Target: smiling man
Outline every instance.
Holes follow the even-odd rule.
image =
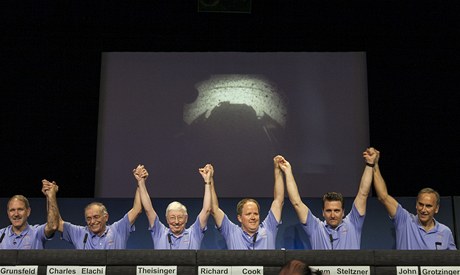
[[[388,194],[387,187],[379,169],[378,162],[381,153],[377,151],[376,163],[374,167],[374,184],[378,198],[385,207],[395,226],[396,236],[396,249],[405,250],[457,250],[451,230],[447,227],[434,219],[434,215],[438,213],[440,205],[440,194],[431,188],[425,188],[419,191],[416,202],[416,215],[411,214],[398,203],[393,197]]]
[[[256,200],[248,198],[241,200],[237,205],[237,218],[241,225],[239,226],[230,221],[225,213],[219,208],[218,199],[216,194],[214,181],[211,177],[212,197],[212,213],[217,227],[225,239],[228,249],[233,250],[247,250],[270,249],[275,249],[275,245],[278,228],[281,222],[281,216],[284,199],[284,190],[283,175],[281,165],[282,157],[277,155],[274,159],[274,175],[275,179],[274,190],[274,198],[269,213],[262,223],[260,221],[260,206]]]
[[[92,202],[85,207],[84,212],[86,222],[86,226],[81,226],[66,222],[58,214],[58,229],[62,234],[62,238],[74,245],[76,249],[92,250],[95,249],[126,249],[127,243],[130,233],[135,230],[134,223],[137,218],[142,211],[142,207],[140,199],[139,190],[136,190],[133,206],[120,220],[108,225],[109,215],[106,207],[101,202]],[[57,208],[57,203],[55,207]]]
[[[202,175],[204,182],[204,190],[203,205],[201,210],[193,224],[188,229],[186,226],[188,219],[188,215],[186,207],[182,204],[176,201],[170,203],[166,210],[166,219],[168,224],[168,228],[160,221],[156,212],[153,207],[149,194],[146,188],[145,182],[148,176],[148,172],[142,164],[132,171],[138,183],[141,200],[149,222],[149,228],[152,237],[154,249],[191,249],[195,250],[200,249],[201,243],[207,228],[207,223],[211,209],[211,180],[213,172],[212,165],[208,164],[204,167],[199,169],[199,173]]]
[[[286,176],[286,185],[289,198],[306,233],[309,239],[312,249],[321,250],[346,249],[360,249],[362,227],[364,222],[366,210],[366,206],[372,182],[372,169],[376,156],[376,150],[372,148],[368,148],[363,154],[366,164],[356,196],[350,213],[345,217],[344,201],[343,197],[340,193],[334,192],[326,193],[323,197],[323,210],[322,214],[325,220],[323,221],[313,215],[307,205],[302,202],[292,171],[291,165],[284,160],[284,169]]]
[[[47,224],[29,226],[28,219],[31,213],[31,208],[28,199],[22,195],[16,195],[10,198],[7,204],[7,214],[11,224],[7,227],[0,230],[0,249],[43,249],[45,242],[53,236],[57,228],[57,224],[54,222],[58,214],[57,208],[52,207],[56,204],[56,192],[58,191],[58,187],[55,182],[50,182],[44,179],[42,182],[42,193],[47,197],[48,213]]]

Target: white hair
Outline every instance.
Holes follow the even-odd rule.
[[[169,211],[173,210],[182,211],[186,214],[184,215],[188,215],[187,213],[187,209],[184,205],[179,202],[175,201],[174,201],[170,203],[167,208],[166,211],[165,215],[167,216],[169,212]]]

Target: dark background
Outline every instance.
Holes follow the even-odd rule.
[[[5,1],[0,4],[1,122],[1,186],[0,197],[9,197],[17,192],[30,197],[40,196],[41,178],[55,180],[62,186],[59,197],[92,197],[94,192],[101,51],[367,51],[371,145],[381,150],[381,167],[391,193],[396,196],[413,196],[422,187],[431,186],[439,190],[442,195],[460,195],[458,186],[459,152],[458,86],[460,58],[458,6],[457,1],[363,1],[253,0],[251,14],[219,13],[197,13],[197,1],[106,1],[82,0],[78,1],[40,1],[26,4],[15,1]]]

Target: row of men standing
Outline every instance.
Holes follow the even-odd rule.
[[[143,208],[147,216],[154,249],[199,249],[207,228],[207,222],[210,215],[214,218],[217,228],[225,240],[228,248],[233,250],[260,249],[275,249],[276,236],[281,219],[286,187],[287,193],[313,249],[360,249],[361,234],[366,213],[367,200],[373,181],[378,198],[384,205],[395,225],[397,249],[456,249],[452,233],[448,227],[435,220],[434,215],[439,211],[440,197],[436,191],[430,188],[424,188],[419,192],[416,202],[416,215],[410,213],[399,204],[388,192],[378,164],[380,152],[373,148],[367,148],[363,153],[365,166],[356,197],[349,213],[345,215],[343,195],[336,192],[326,193],[323,197],[322,221],[314,215],[300,197],[290,163],[282,156],[274,156],[274,198],[267,216],[261,223],[260,206],[256,200],[248,198],[241,200],[237,206],[237,218],[241,225],[234,224],[219,206],[214,179],[214,168],[210,163],[198,170],[204,181],[203,206],[195,221],[187,229],[188,216],[186,207],[177,201],[170,203],[166,210],[167,227],[159,220],[146,187],[148,171],[142,164],[133,169],[133,174],[137,181],[137,187],[132,208],[118,221],[108,225],[109,214],[103,203],[93,202],[86,206],[85,211],[86,226],[75,225],[63,220],[59,211],[56,196],[58,189],[56,182],[42,181],[42,191],[47,199],[47,223],[33,226],[28,224],[27,220],[31,211],[28,201],[23,195],[15,195],[8,201],[7,210],[11,225],[0,230],[0,249],[43,249],[46,241],[51,239],[57,230],[61,233],[63,239],[73,244],[76,249],[125,249],[130,233],[134,231],[134,224]]]

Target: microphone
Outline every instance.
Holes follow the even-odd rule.
[[[333,243],[333,238],[332,234],[329,234],[330,243],[331,243],[332,250],[334,250]]]
[[[5,229],[0,238],[0,244],[3,240],[5,235],[5,230],[7,229]]]
[[[442,246],[442,243],[440,242],[435,242],[435,249],[438,250],[438,246]]]
[[[257,231],[253,236],[253,250],[255,250],[255,244],[257,239],[258,233]]]
[[[167,236],[170,247],[170,250],[172,250],[172,246],[171,233],[168,233]]]
[[[86,244],[88,236],[88,233],[86,233],[83,240],[83,249],[85,249]]]

